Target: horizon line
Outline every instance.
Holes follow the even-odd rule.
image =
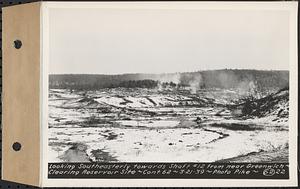
[[[203,72],[208,71],[218,71],[229,70],[227,71],[233,70],[237,70],[244,71],[248,70],[255,71],[289,71],[291,70],[279,69],[273,69],[275,70],[269,69],[229,69],[223,68],[225,69],[212,69],[202,70],[194,71],[176,72],[162,72],[158,73],[142,72],[134,72],[128,73],[130,72],[122,73],[113,73],[109,74],[105,73],[48,73],[48,75],[120,75],[137,74],[152,74],[156,75],[165,74],[172,74],[189,73]]]

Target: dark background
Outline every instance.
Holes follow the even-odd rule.
[[[2,7],[20,4],[39,1],[37,0],[0,0],[0,45],[0,87],[2,92]],[[0,180],[0,189],[22,189],[29,188],[29,189],[38,188],[32,186],[24,185]],[[0,159],[0,163],[1,163],[2,157],[2,148],[1,150],[2,144],[2,131],[0,128],[0,154],[1,152]],[[298,182],[299,180],[299,165],[298,163]],[[0,113],[2,113],[1,101],[0,104]],[[299,30],[299,18],[298,20],[298,32]],[[299,101],[298,103],[298,112],[299,110]],[[299,128],[298,130],[298,137],[299,135]],[[298,39],[298,45],[299,43],[299,37]],[[299,147],[298,149],[298,155],[299,153]],[[1,169],[1,164],[0,165],[0,171]],[[282,187],[276,187],[279,188],[284,188]],[[298,55],[299,53],[299,48],[298,50]],[[299,137],[298,139],[298,144],[299,142]],[[298,71],[299,73],[299,69],[298,67]],[[58,1],[60,0],[55,0]],[[68,0],[63,0],[66,1]],[[299,6],[298,9],[299,11]],[[299,83],[299,78],[298,81]],[[1,171],[0,174],[1,176]],[[298,187],[293,187],[296,188]],[[60,188],[55,188],[58,189]],[[218,188],[213,188],[216,189]],[[1,123],[1,119],[0,121]]]

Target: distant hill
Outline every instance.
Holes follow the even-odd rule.
[[[161,84],[162,83],[168,83],[177,84],[173,86],[186,86],[193,87],[197,89],[216,88],[230,89],[231,88],[247,89],[255,86],[258,90],[275,89],[283,88],[289,85],[289,71],[272,71],[250,70],[226,69],[221,70],[215,70],[191,72],[158,74],[123,74],[119,75],[87,74],[55,74],[49,75],[49,88],[79,89],[94,90],[106,88],[124,87],[147,87],[152,88]]]

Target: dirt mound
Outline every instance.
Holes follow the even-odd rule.
[[[262,117],[271,116],[276,116],[279,118],[288,118],[289,112],[289,88],[284,88],[273,94],[271,94],[265,97],[260,99],[248,100],[243,104],[242,105],[242,114],[245,116],[251,116]]]
[[[252,152],[248,154],[221,160],[215,162],[220,163],[284,163],[288,162],[288,148],[285,148],[281,149],[275,149],[272,151],[268,151]]]
[[[98,104],[97,100],[96,102],[93,98],[85,97],[81,99],[77,102],[83,103],[87,103],[89,105],[94,104]]]
[[[64,152],[64,154],[58,157],[60,159],[65,162],[91,162],[91,161],[86,152],[87,148],[87,145],[83,143],[74,143],[68,150]]]

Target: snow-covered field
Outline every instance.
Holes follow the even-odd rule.
[[[287,154],[281,151],[288,149],[288,116],[278,116],[288,111],[288,101],[283,100],[272,106],[276,107],[260,117],[251,116],[243,117],[238,106],[229,106],[236,103],[239,96],[238,92],[230,90],[223,90],[199,91],[194,94],[184,91],[160,91],[156,89],[134,89],[116,88],[93,91],[76,91],[61,89],[49,89],[49,162],[115,161],[126,162],[197,162],[236,161],[238,157],[244,161],[260,161],[259,155],[265,154],[261,161],[272,161],[276,160],[287,161]]]

